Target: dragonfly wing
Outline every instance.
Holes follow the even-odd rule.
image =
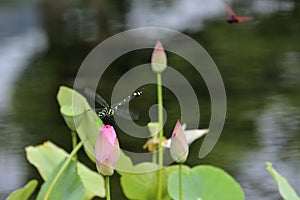
[[[115,109],[114,110],[118,109],[119,106],[126,104],[132,100],[132,99],[136,97],[132,95],[129,95],[129,96],[119,102],[112,105],[111,108]]]
[[[130,95],[124,99],[119,102],[112,105],[111,108],[115,110],[117,110],[119,106],[126,104],[136,97],[139,96],[141,96],[143,93],[143,89],[139,89],[141,90],[136,90],[138,91],[134,92]]]
[[[103,108],[97,108],[93,110],[96,112],[97,113],[103,111]]]
[[[229,15],[230,16],[235,17],[235,14],[231,8],[228,4],[224,2],[225,7],[227,12]]]
[[[117,109],[116,111],[115,109],[115,114],[126,119],[131,120],[138,120],[139,116],[137,113],[135,113],[122,109]]]
[[[105,107],[109,107],[109,105],[105,100],[105,99],[91,89],[87,88],[84,89],[84,94],[90,99],[95,99],[96,102],[101,105]]]
[[[253,17],[237,17],[237,20],[240,22],[253,20]]]

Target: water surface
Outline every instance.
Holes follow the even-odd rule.
[[[125,2],[113,1],[93,2],[73,1],[53,4],[48,1],[37,3],[0,3],[0,24],[0,134],[1,141],[0,152],[0,168],[2,172],[0,186],[0,198],[4,198],[12,191],[22,186],[31,179],[39,177],[37,170],[26,161],[24,148],[29,145],[38,145],[49,139],[67,150],[71,149],[70,135],[59,113],[56,96],[59,85],[72,86],[77,70],[84,58],[97,44],[110,36],[130,28],[149,26],[160,26],[184,32],[196,40],[207,50],[220,70],[226,88],[228,105],[226,122],[220,139],[213,151],[205,158],[201,160],[197,156],[202,140],[192,143],[188,165],[209,164],[223,168],[233,176],[243,187],[247,199],[280,199],[274,182],[265,168],[265,162],[269,161],[286,177],[300,194],[300,177],[299,173],[300,157],[300,98],[299,94],[300,78],[300,28],[299,3],[295,1],[235,1],[230,3],[237,14],[255,16],[255,21],[232,25],[224,23],[227,15],[221,1],[162,1],[148,2],[132,0]],[[168,52],[169,64],[187,77],[199,98],[201,113],[200,129],[208,126],[210,115],[210,100],[205,84],[202,79],[185,60]],[[137,65],[149,62],[151,50],[143,50],[129,53],[121,57],[110,66],[101,80],[100,90],[105,97],[109,98],[114,85],[123,73]],[[135,110],[140,111],[141,119],[137,123],[145,125],[149,119],[148,110],[155,101],[155,86],[148,85],[140,103],[137,99],[131,106]],[[165,105],[168,115],[166,131],[169,135],[180,113],[180,109],[173,94],[165,88]],[[121,136],[120,143],[123,148],[135,151],[142,151],[141,147],[145,141]],[[125,199],[120,188],[116,188],[112,198]],[[93,168],[92,163],[82,154],[80,158]],[[118,187],[118,176],[112,182]]]

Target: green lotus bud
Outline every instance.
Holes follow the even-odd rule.
[[[156,136],[160,130],[160,127],[159,122],[150,122],[146,125],[148,126],[149,133],[150,131],[151,136]]]

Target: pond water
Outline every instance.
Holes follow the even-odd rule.
[[[230,4],[237,14],[254,16],[255,20],[238,24],[229,24],[225,22],[227,16],[222,1],[214,0],[197,1],[193,0],[185,0],[175,1],[171,0],[145,1],[132,0],[124,1],[58,1],[52,2],[45,0],[38,3],[0,2],[0,137],[1,141],[0,152],[0,199],[4,199],[12,191],[22,186],[32,178],[40,179],[36,169],[26,161],[24,147],[31,145],[37,145],[49,140],[69,151],[71,147],[70,135],[60,115],[56,99],[56,94],[60,85],[72,86],[78,69],[87,54],[99,43],[109,37],[126,29],[149,26],[165,27],[185,33],[201,44],[205,48],[217,65],[224,81],[227,97],[227,113],[225,125],[221,137],[212,152],[203,159],[198,159],[198,152],[203,140],[196,141],[191,146],[191,152],[187,163],[191,166],[202,164],[210,164],[225,169],[240,183],[245,193],[246,199],[252,200],[263,199],[280,199],[274,181],[265,169],[265,161],[272,162],[275,168],[287,178],[299,194],[300,176],[299,170],[300,162],[300,36],[300,4],[296,1],[263,0],[241,1],[231,1]],[[135,66],[149,62],[151,49],[130,52],[112,63],[101,79],[100,92],[109,99],[115,83],[126,72]],[[176,55],[168,52],[169,64],[184,75],[190,82],[200,102],[201,115],[200,128],[207,128],[210,117],[210,98],[204,82],[200,75],[196,75],[190,64]],[[145,92],[140,101],[136,100],[129,106],[140,112],[140,119],[137,123],[144,126],[149,120],[148,110],[155,102],[155,86],[146,84]],[[180,109],[173,93],[165,89],[164,103],[167,114],[166,133],[170,133],[176,120],[180,115]],[[123,148],[139,152],[145,140],[120,136],[120,143]],[[118,176],[115,176],[112,183],[117,186],[113,193],[113,199],[125,199],[118,184]],[[81,151],[80,159],[90,167],[94,167]]]

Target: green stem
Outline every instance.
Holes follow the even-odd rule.
[[[156,148],[153,152],[152,157],[152,163],[158,164],[157,163],[157,151],[155,150],[157,150]]]
[[[153,163],[157,164],[157,153],[155,152],[153,152],[152,160],[152,164]]]
[[[157,89],[158,107],[158,119],[160,127],[159,137],[158,156],[158,163],[159,167],[158,174],[158,187],[157,200],[161,200],[162,196],[162,176],[163,158],[163,150],[162,146],[163,138],[163,106],[162,87],[162,82],[161,73],[157,73]]]
[[[105,176],[106,190],[106,199],[109,200],[111,199],[110,194],[110,176]]]
[[[179,163],[179,194],[180,200],[184,199],[183,198],[182,185],[182,163]]]
[[[152,154],[152,163],[158,164],[157,163],[157,145],[156,147],[157,136],[153,136],[152,139],[154,144],[153,145],[153,149],[154,147]]]
[[[78,143],[76,147],[72,150],[71,154],[68,156],[67,160],[66,160],[61,168],[52,182],[46,194],[44,199],[47,200],[49,200],[50,194],[51,196],[52,191],[54,188],[60,177],[63,173],[64,171],[70,163],[72,159],[74,156],[83,145],[83,143],[81,142],[79,143]]]
[[[76,131],[72,131],[71,133],[72,137],[72,149],[74,149],[76,147],[77,143],[77,132]],[[78,159],[77,154],[77,152],[74,156],[75,163],[76,162],[77,162]]]

